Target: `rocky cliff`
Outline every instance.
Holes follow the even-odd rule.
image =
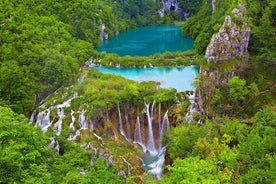
[[[231,14],[226,16],[223,24],[219,30],[219,32],[213,35],[209,44],[206,50],[205,57],[208,62],[212,61],[219,62],[230,60],[239,57],[244,57],[246,58],[248,54],[247,51],[249,40],[250,32],[250,28],[247,20],[244,15],[245,9],[245,5],[239,5],[239,8],[234,8]]]

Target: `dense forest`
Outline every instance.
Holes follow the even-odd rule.
[[[115,54],[98,53],[95,49],[101,44],[101,26],[105,26],[104,33],[109,38],[129,29],[144,26],[179,23],[181,16],[172,9],[162,18],[158,12],[162,7],[162,1],[140,0],[97,0],[93,1],[79,0],[73,2],[61,1],[28,1],[1,0],[0,5],[0,164],[0,183],[272,183],[276,182],[276,83],[276,0],[265,1],[259,0],[228,0],[224,1],[204,0],[178,0],[179,7],[190,16],[185,22],[181,22],[183,33],[195,39],[195,50],[182,53],[167,53],[144,57],[120,57]],[[140,167],[140,148],[126,141],[120,134],[120,128],[111,121],[119,117],[114,113],[120,110],[119,104],[125,104],[121,109],[128,110],[134,114],[152,102],[158,104],[160,109],[170,109],[168,116],[172,123],[170,129],[163,135],[162,143],[167,146],[166,162],[164,175],[158,180],[152,175],[146,173]],[[173,89],[159,89],[158,84],[151,82],[138,83],[115,76],[102,74],[94,70],[84,67],[85,62],[92,58],[96,60],[101,59],[103,66],[111,60],[127,68],[132,65],[143,66],[150,61],[156,66],[188,65],[193,64],[200,66],[201,72],[194,82],[199,109],[195,114],[191,123],[185,117],[189,103],[186,96],[191,92],[178,92]],[[250,30],[250,36],[247,52],[234,58],[222,61],[208,60],[206,52],[214,35],[224,30],[232,32],[225,22],[228,14],[235,25],[242,30]],[[33,110],[41,112],[56,108],[56,111],[48,111],[51,122],[59,122],[59,105],[66,100],[71,101],[71,107],[64,107],[63,129],[59,136],[51,126],[47,132],[41,131],[40,127],[30,125],[29,119]],[[81,119],[83,108],[87,117],[96,124],[92,133],[77,126],[82,134],[73,141],[67,141],[72,133],[70,125],[74,116]],[[242,19],[237,18],[232,10],[242,7]],[[243,40],[238,35],[233,42]]]

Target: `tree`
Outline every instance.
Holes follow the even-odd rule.
[[[29,72],[27,68],[18,66],[16,61],[12,60],[13,61],[7,61],[1,64],[0,67],[0,99],[1,99],[6,103],[3,105],[7,105],[9,106],[14,110],[19,113],[25,113],[29,111],[34,103],[34,93],[37,88],[36,87],[34,83],[32,75]]]
[[[228,84],[230,89],[229,88],[230,97],[232,101],[235,106],[236,107],[237,107],[244,101],[245,101],[249,93],[248,89],[246,87],[246,81],[243,79],[238,79],[240,78],[236,76],[229,80]]]

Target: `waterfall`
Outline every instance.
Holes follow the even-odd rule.
[[[118,114],[119,124],[119,128],[121,135],[125,137],[125,138],[129,143],[129,141],[124,132],[123,124],[121,115],[120,106],[118,102]]]
[[[88,128],[88,124],[86,119],[85,118],[85,114],[84,116],[85,111],[82,111],[80,114],[79,119],[80,129],[87,129]]]
[[[139,116],[138,114],[136,121],[136,125],[134,137],[134,142],[132,143],[136,143],[138,144],[143,148],[143,152],[146,152],[147,148],[146,147],[143,143],[143,138],[142,140],[143,134],[143,128],[142,130]]]
[[[75,122],[74,112],[71,108],[71,122],[69,127],[73,130],[75,130],[74,124]]]
[[[59,136],[61,132],[62,128],[62,119],[64,115],[64,110],[61,108],[57,108],[57,112],[59,117],[59,119],[54,125],[56,135]]]
[[[162,123],[161,135],[163,135],[163,133],[167,131],[169,128],[169,121],[168,117],[167,113],[168,115],[168,110],[167,110],[164,116]]]
[[[50,126],[51,126],[50,117],[50,111],[51,113],[50,109],[47,109],[43,111],[38,113],[37,118],[36,125],[34,126],[40,126],[42,131],[47,131]]]
[[[126,125],[127,133],[127,137],[130,142],[131,140],[131,131],[130,124],[128,116],[128,112],[126,106],[124,106],[125,114]]]
[[[32,124],[34,122],[34,118],[36,114],[36,110],[34,110],[31,115],[29,122],[29,124]]]
[[[157,153],[159,154],[153,155],[153,159],[154,161],[146,167],[148,167],[148,172],[156,176],[157,179],[160,179],[163,172],[163,166],[165,162],[165,157],[166,147],[164,147]]]
[[[47,131],[49,126],[51,125],[50,120],[50,111],[51,113],[50,109],[47,109],[45,113],[46,113],[44,117],[41,122],[41,127],[42,131]]]
[[[156,103],[154,99],[151,110],[151,118],[153,121],[153,117],[155,104]]]
[[[149,111],[149,106],[150,106],[149,104],[145,104],[146,108],[146,112],[148,123],[148,142],[147,147],[149,151],[154,153],[156,152],[154,138],[153,131],[152,122],[152,118]]]
[[[188,107],[187,111],[188,111],[186,115],[186,121],[187,123],[191,123],[193,119],[194,113],[195,111],[196,113],[196,110],[194,106],[195,100],[194,102],[195,98],[195,94],[189,94],[188,97],[190,104]]]
[[[167,110],[163,118],[162,125],[162,126],[160,130],[160,141],[159,150],[163,149],[162,148],[162,144],[161,143],[163,134],[169,129],[169,123],[168,114],[168,110]]]

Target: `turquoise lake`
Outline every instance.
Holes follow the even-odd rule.
[[[160,82],[160,87],[163,88],[174,88],[178,91],[193,90],[194,88],[191,84],[194,80],[196,76],[199,72],[199,67],[195,66],[181,67],[164,67],[142,68],[110,68],[102,66],[98,66],[94,68],[98,69],[101,72],[106,74],[110,74],[119,75],[131,80],[138,81],[136,82],[147,81],[151,81]]]
[[[194,48],[193,46],[194,42],[192,38],[187,37],[182,34],[181,26],[153,26],[149,27],[144,27],[130,30],[123,32],[116,36],[110,39],[104,41],[101,45],[96,51],[102,52],[104,51],[108,53],[116,53],[121,56],[129,55],[132,56],[147,56],[152,55],[156,53],[163,53],[167,51],[173,52],[180,51],[184,51],[189,50]]]

